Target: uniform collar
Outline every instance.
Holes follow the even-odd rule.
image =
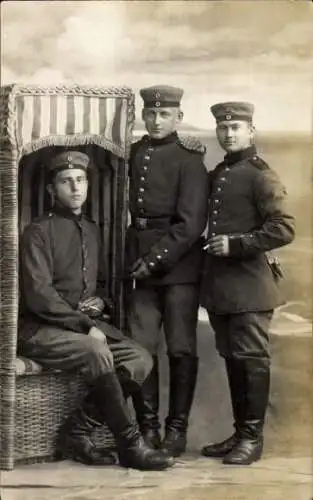
[[[238,162],[250,157],[256,155],[257,153],[255,145],[253,145],[249,147],[240,151],[238,151],[234,153],[226,154],[224,158],[224,161],[228,166],[233,165]]]
[[[74,214],[70,209],[57,204],[55,204],[52,209],[51,212],[64,218],[72,220],[79,221],[83,218],[84,218],[84,214],[82,213],[78,215]]]
[[[171,143],[176,142],[178,138],[178,135],[176,131],[174,132],[173,132],[167,136],[161,139],[154,139],[149,137],[149,141],[151,145],[155,146],[159,145],[163,145]]]

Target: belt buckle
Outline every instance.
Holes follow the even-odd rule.
[[[146,218],[145,218],[140,217],[136,218],[136,227],[139,229],[146,229],[148,223],[148,219]]]

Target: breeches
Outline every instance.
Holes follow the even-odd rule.
[[[256,312],[247,312],[243,313],[219,315],[209,314],[211,324],[215,332],[216,346],[219,353],[222,357],[243,360],[254,358],[261,358],[269,360],[270,356],[269,347],[269,330],[270,324],[273,314],[273,310],[268,311]]]
[[[146,287],[140,284],[133,292],[130,300],[130,304],[128,316],[128,324],[130,331],[131,337],[141,345],[145,347],[151,355],[156,355],[159,347],[161,335],[161,327],[163,327],[169,356],[196,356],[197,348],[196,332],[199,300],[199,288],[197,284],[183,284],[160,286],[152,286]]]
[[[151,355],[142,347],[118,332],[117,338],[107,337],[107,343],[84,334],[43,324],[31,338],[21,343],[21,354],[33,359],[48,369],[58,369],[67,371],[76,370],[81,372],[88,381],[93,381],[102,375],[115,370],[120,371],[127,370],[129,378],[141,385],[151,371],[152,365]],[[106,326],[113,327],[101,322],[96,326],[106,334]]]

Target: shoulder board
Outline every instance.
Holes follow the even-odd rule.
[[[249,158],[249,163],[255,167],[261,170],[266,170],[270,168],[268,164],[258,156],[256,155],[253,156]]]
[[[206,148],[196,137],[190,136],[178,136],[178,144],[188,151],[195,152],[204,155],[206,152]]]

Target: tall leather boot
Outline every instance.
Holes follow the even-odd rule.
[[[198,369],[198,358],[189,356],[182,356],[178,357],[169,357],[170,375],[170,384],[169,413],[165,423],[165,437],[162,443],[162,450],[167,453],[175,457],[179,456],[186,451],[188,422],[195,391]]]
[[[149,375],[140,388],[132,393],[132,398],[138,424],[142,435],[147,445],[153,449],[159,449],[161,446],[160,425],[158,413],[159,413],[159,381],[158,360],[158,356],[153,356],[153,366]]]
[[[228,453],[229,453],[239,440],[239,427],[244,415],[244,387],[245,375],[243,367],[241,363],[231,358],[225,358],[226,368],[231,400],[232,409],[234,421],[234,433],[226,439],[220,442],[204,446],[201,451],[201,455],[208,457],[223,457]]]
[[[142,470],[162,470],[172,466],[174,462],[172,457],[165,456],[162,452],[154,450],[147,446],[136,426],[132,421],[130,413],[122,391],[120,383],[115,373],[107,373],[99,378],[96,382],[95,387],[95,403],[101,416],[102,421],[106,423],[116,439],[119,461],[122,466]]]
[[[96,447],[92,439],[92,434],[95,429],[102,426],[97,417],[96,410],[93,405],[91,394],[89,394],[77,409],[73,412],[60,429],[57,440],[55,458],[58,459],[71,459],[88,465],[97,466],[111,465],[116,463],[116,457],[107,449],[100,449]]]
[[[229,453],[224,458],[223,463],[237,465],[248,465],[260,459],[263,451],[263,431],[266,411],[268,404],[270,380],[270,371],[269,360],[266,358],[253,358],[242,361],[245,374],[245,382],[244,391],[245,397],[243,418],[239,425],[239,440]]]

